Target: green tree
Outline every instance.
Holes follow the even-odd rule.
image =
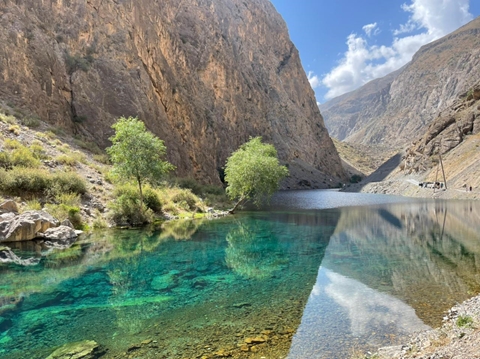
[[[115,135],[110,138],[112,146],[107,148],[113,167],[112,171],[115,176],[127,180],[135,180],[138,186],[140,197],[140,203],[143,209],[143,194],[142,187],[144,183],[148,182],[153,183],[157,181],[166,173],[174,169],[174,166],[162,159],[166,153],[166,148],[163,141],[146,129],[144,123],[136,118],[128,117],[130,118],[120,117],[112,127],[115,131]]]
[[[225,168],[225,179],[228,184],[226,191],[229,197],[238,201],[229,213],[234,213],[238,206],[244,203],[248,200],[253,200],[254,203],[258,205],[264,200],[269,198],[279,187],[279,182],[289,174],[288,169],[284,166],[280,165],[277,156],[277,151],[273,145],[262,143],[261,137],[254,137],[244,144],[228,158]]]

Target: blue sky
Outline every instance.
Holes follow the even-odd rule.
[[[355,89],[373,79],[384,76],[404,65],[420,47],[451,32],[480,15],[480,0],[302,0],[270,0],[287,23],[291,39],[299,50],[303,65],[319,102],[324,102],[329,99]]]

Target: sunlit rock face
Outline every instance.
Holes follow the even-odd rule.
[[[0,64],[0,99],[9,106],[31,113],[52,124],[86,136],[102,146],[108,146],[108,137],[112,135],[111,124],[120,116],[137,116],[146,122],[147,127],[165,141],[168,151],[168,159],[177,167],[177,175],[194,177],[205,182],[220,183],[220,173],[228,156],[251,136],[259,135],[276,146],[282,161],[288,164],[292,176],[283,183],[285,188],[313,187],[322,188],[337,184],[345,176],[337,153],[328,135],[295,47],[290,40],[285,23],[268,0],[211,0],[179,1],[124,0],[115,2],[68,0],[61,1],[7,0],[1,3]]]

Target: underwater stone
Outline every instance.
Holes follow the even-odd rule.
[[[49,356],[45,359],[94,359],[99,358],[103,354],[99,350],[100,347],[99,344],[92,340],[84,340],[86,341],[75,342],[66,344],[56,350]]]

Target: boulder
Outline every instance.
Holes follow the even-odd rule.
[[[39,233],[43,233],[49,228],[58,226],[59,222],[48,213],[44,211],[26,211],[20,215],[10,218],[0,222],[0,242],[7,242],[31,240],[37,237]]]
[[[103,354],[100,350],[99,344],[92,340],[84,340],[84,341],[69,343],[64,345],[56,350],[49,356],[45,359],[94,359],[99,358]]]
[[[11,200],[7,200],[0,204],[0,213],[3,212],[3,213],[7,212],[11,212],[18,213],[18,207],[15,201]]]
[[[50,240],[57,241],[65,241],[69,239],[75,238],[77,237],[79,233],[78,232],[82,233],[82,231],[77,231],[70,227],[65,225],[60,225],[59,227],[51,228],[47,229],[43,234],[42,237],[43,237]]]

